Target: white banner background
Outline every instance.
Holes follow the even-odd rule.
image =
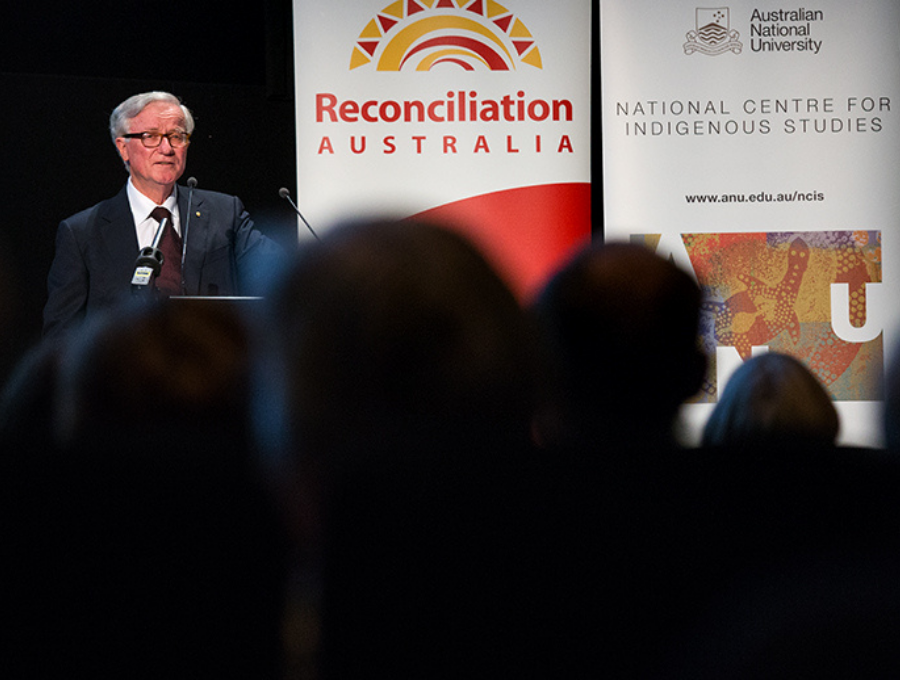
[[[651,0],[600,0],[600,12],[603,127],[602,131],[605,238],[622,239],[637,234],[662,234],[661,249],[690,266],[681,234],[712,234],[822,232],[880,233],[881,283],[871,283],[866,300],[868,327],[883,330],[884,363],[891,361],[900,322],[900,306],[896,294],[876,295],[874,290],[900,291],[900,192],[896,189],[900,170],[900,4],[894,0],[870,0],[858,3],[829,0],[794,5],[735,1],[719,8],[678,0],[662,3]],[[880,405],[876,399],[838,401],[844,443],[880,443]],[[724,42],[741,42],[740,49],[711,55],[690,49],[690,33],[706,25],[715,20],[733,33]],[[685,412],[695,435],[714,404],[708,403],[688,407]],[[698,197],[743,198],[743,202],[688,202],[688,196]],[[721,354],[719,383],[727,376],[725,359],[736,356],[732,347]],[[700,103],[700,113],[681,111],[690,102]],[[778,193],[807,199],[777,202]],[[718,124],[723,132],[713,132],[709,125]]]
[[[386,213],[406,217],[437,209],[440,216],[467,221],[465,227],[496,259],[519,292],[529,292],[568,250],[589,237],[590,135],[590,4],[581,0],[560,0],[552,3],[527,0],[400,0],[332,0],[328,2],[294,1],[294,18],[297,125],[298,202],[306,218],[320,230],[346,218]],[[406,26],[433,17],[451,17],[447,28],[424,31],[420,40],[464,36],[452,23],[459,17],[482,24],[486,44],[505,43],[513,57],[510,70],[489,69],[474,59],[475,69],[467,70],[452,62],[437,64],[430,71],[376,69],[376,60],[350,68],[355,46],[367,35],[380,51]],[[476,92],[478,100],[571,101],[573,120],[378,122],[332,120],[331,114],[317,109],[317,95],[333,95],[338,113],[341,102],[437,101],[459,92]],[[504,218],[502,206],[458,202],[487,195],[512,197],[510,190],[545,186],[564,186],[566,193],[558,195],[564,206],[553,221],[554,205],[542,207],[534,197]],[[526,30],[540,54],[540,67],[521,61],[511,41]],[[445,136],[454,138],[456,153],[445,153]],[[576,210],[570,205],[573,191],[580,199]]]

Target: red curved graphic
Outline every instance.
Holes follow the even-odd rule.
[[[467,62],[463,60],[456,58],[441,58],[443,59],[438,59],[432,64],[432,68],[435,65],[445,63],[452,63],[457,65],[468,71],[474,71],[474,66]]]
[[[504,71],[510,69],[501,56],[489,46],[477,40],[458,36],[443,36],[423,41],[410,50],[404,56],[401,62],[401,68],[414,55],[423,50],[439,47],[453,46],[465,48],[477,54],[485,60],[492,71]]]
[[[517,188],[464,199],[425,211],[411,217],[446,224],[468,236],[498,269],[521,300],[527,301],[574,250],[587,244],[591,236],[591,183],[564,183]]]

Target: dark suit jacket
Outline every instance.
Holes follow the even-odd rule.
[[[61,222],[57,232],[55,256],[48,277],[48,300],[44,309],[44,336],[55,335],[77,325],[87,316],[129,300],[132,295],[131,283],[139,250],[134,220],[124,187],[115,197],[101,202]],[[195,189],[190,209],[185,260],[183,264],[186,295],[260,295],[282,252],[279,246],[258,231],[238,198],[220,193]],[[188,221],[188,192],[180,189],[178,202],[182,226]]]

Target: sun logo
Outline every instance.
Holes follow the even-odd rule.
[[[375,62],[378,71],[398,71],[405,70],[428,71],[440,64],[452,64],[467,70],[485,69],[493,71],[514,70],[518,62],[542,69],[540,52],[532,35],[523,22],[495,0],[397,0],[386,7],[370,20],[359,36],[350,60],[350,70]]]

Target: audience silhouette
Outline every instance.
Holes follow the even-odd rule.
[[[338,225],[301,248],[267,300],[249,316],[233,301],[174,299],[99,317],[70,337],[35,348],[8,382],[0,408],[4,563],[3,609],[10,674],[174,677],[551,677],[886,677],[900,667],[896,638],[900,599],[894,576],[900,563],[900,368],[888,372],[884,418],[887,451],[836,446],[838,418],[827,392],[798,360],[772,352],[747,361],[728,382],[697,449],[679,447],[673,433],[678,409],[698,389],[706,367],[697,339],[701,291],[689,274],[640,245],[593,244],[564,264],[526,311],[475,246],[450,228],[385,218]]]
[[[707,362],[697,343],[701,296],[698,286],[688,274],[645,247],[624,242],[592,245],[579,253],[552,278],[534,302],[534,313],[543,328],[557,379],[539,423],[541,441],[588,448],[603,442],[651,448],[674,444],[673,426],[680,405],[699,390]]]
[[[322,533],[321,572],[323,577],[321,667],[325,677],[350,677],[374,673],[407,677],[456,677],[476,672],[484,659],[513,664],[506,627],[514,625],[516,600],[508,593],[513,575],[510,508],[501,499],[518,494],[516,478],[529,459],[531,424],[535,401],[535,356],[531,326],[510,290],[473,246],[453,231],[426,224],[385,220],[341,225],[304,249],[281,285],[273,291],[266,332],[277,344],[268,354],[281,377],[286,407],[270,394],[259,411],[271,427],[272,412],[284,412],[292,443],[274,454],[282,457],[279,475],[296,481],[286,500],[301,542],[317,544],[316,524]],[[271,373],[266,385],[278,384]]]
[[[770,446],[835,445],[839,430],[839,419],[831,398],[816,376],[800,360],[788,355],[771,352],[746,360],[731,376],[704,428],[702,443],[706,446],[753,447]]]
[[[458,454],[462,447],[528,437],[533,406],[533,374],[529,331],[523,314],[511,292],[484,259],[465,239],[448,230],[410,222],[386,222],[348,224],[330,231],[320,244],[304,249],[283,284],[273,292],[269,330],[279,338],[291,391],[292,429],[305,454],[331,460],[356,459],[379,447],[388,450],[413,446],[432,451],[445,446]]]
[[[235,310],[226,303],[195,306],[186,301],[170,301],[97,319],[35,362],[34,374],[46,384],[35,397],[23,397],[30,422],[45,429],[35,434],[42,445],[6,458],[3,480],[8,524],[4,542],[15,575],[5,583],[4,616],[18,651],[8,661],[37,676],[88,674],[92,677],[280,677],[282,648],[280,633],[287,545],[280,520],[255,469],[245,425],[249,359],[247,337]],[[36,417],[49,400],[54,407],[49,416]]]
[[[697,554],[707,580],[703,603],[669,641],[669,654],[659,678],[795,678],[892,677],[900,666],[900,651],[895,642],[900,629],[900,596],[894,575],[900,563],[900,466],[890,451],[837,445],[838,417],[829,395],[811,372],[795,358],[770,352],[748,360],[732,375],[705,429],[703,448],[697,451],[692,464],[702,485],[689,520],[706,545]]]

